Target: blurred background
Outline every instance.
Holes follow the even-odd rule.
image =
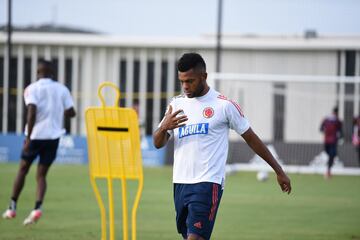
[[[353,128],[353,118],[359,115],[360,103],[360,17],[358,13],[360,2],[355,0],[274,0],[196,0],[171,1],[165,0],[107,0],[101,1],[35,0],[31,1],[13,0],[0,0],[0,132],[0,161],[18,161],[25,121],[25,108],[23,100],[23,92],[25,87],[36,80],[36,67],[38,59],[43,58],[54,61],[57,71],[57,80],[63,83],[71,90],[78,114],[75,119],[65,123],[68,135],[62,139],[57,163],[87,163],[84,114],[87,107],[99,105],[97,86],[104,81],[110,81],[119,86],[121,93],[120,106],[137,108],[142,134],[142,146],[145,165],[172,164],[171,144],[160,150],[153,149],[151,135],[160,121],[171,97],[182,92],[177,79],[176,62],[183,52],[196,51],[203,55],[207,64],[210,85],[239,103],[255,130],[284,165],[296,167],[294,171],[316,171],[317,167],[324,168],[327,158],[323,150],[323,136],[319,130],[321,122],[331,111],[334,106],[339,106],[339,115],[343,122],[344,136],[334,168],[344,173],[359,165],[356,149],[351,143]],[[228,164],[246,164],[237,166],[243,169],[259,161],[237,135],[232,133]]]

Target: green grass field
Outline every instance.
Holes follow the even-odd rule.
[[[271,175],[270,181],[262,183],[256,181],[255,173],[243,172],[228,176],[212,239],[223,240],[253,239],[316,240],[350,240],[360,239],[360,177],[336,176],[329,181],[325,181],[320,175],[291,175],[294,192],[290,195],[283,194],[275,183],[275,176]],[[11,220],[0,220],[0,240],[73,240],[100,240],[100,226],[99,209],[90,185],[87,166],[69,165],[53,165],[48,178],[48,190],[45,202],[43,206],[44,213],[43,217],[36,225],[29,227],[23,227],[22,222],[34,205],[35,171],[35,165],[29,174],[25,187],[18,203],[17,219]],[[164,168],[146,168],[144,189],[138,212],[138,240],[181,239],[176,232],[172,199],[171,167]],[[7,207],[13,181],[17,168],[16,164],[2,164],[0,166],[0,202],[1,212]],[[115,191],[117,227],[117,239],[122,239],[121,226],[121,191]],[[104,182],[99,182],[100,187],[105,188]],[[120,190],[120,184],[116,183],[115,188]],[[131,190],[136,186],[132,185]]]

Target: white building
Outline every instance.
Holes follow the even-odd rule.
[[[139,102],[139,116],[146,126],[146,133],[150,135],[161,119],[169,99],[181,90],[176,75],[176,60],[186,51],[198,51],[206,60],[209,74],[215,71],[215,37],[205,36],[197,38],[137,38],[90,34],[27,33],[18,31],[13,34],[12,69],[8,83],[6,35],[3,31],[0,35],[0,95],[0,128],[3,133],[11,132],[22,133],[25,117],[22,96],[24,87],[36,80],[36,66],[39,58],[52,59],[58,70],[58,81],[65,83],[71,90],[74,97],[78,116],[67,126],[72,134],[85,135],[84,115],[86,107],[98,105],[97,88],[102,81],[111,81],[120,87],[122,94],[121,106],[131,107]],[[355,83],[340,83],[325,84],[307,82],[299,83],[291,83],[293,75],[330,76],[360,76],[360,37],[318,37],[312,38],[290,37],[228,36],[223,39],[222,73],[265,74],[286,75],[289,82],[250,83],[251,76],[247,82],[230,82],[219,87],[221,91],[240,102],[246,114],[261,136],[266,140],[318,142],[322,139],[318,130],[321,119],[330,112],[335,103],[339,105],[341,116],[345,121],[346,134],[350,134],[352,116],[359,113],[359,80],[355,77]],[[294,96],[292,90],[310,93],[311,96],[324,94],[328,96],[325,101],[318,102],[310,97]],[[275,95],[274,91],[282,91],[286,94]]]

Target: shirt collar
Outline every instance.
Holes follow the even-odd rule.
[[[197,100],[201,100],[205,99],[210,96],[211,96],[212,91],[213,93],[212,87],[211,89],[210,86],[208,91],[205,95],[198,97],[196,97]]]
[[[37,80],[40,82],[45,82],[54,81],[50,78],[41,78]]]
[[[187,99],[192,100],[201,100],[205,99],[210,96],[212,95],[210,94],[214,91],[213,90],[210,86],[208,92],[204,95],[197,97],[190,98],[185,95],[187,94],[184,94]]]

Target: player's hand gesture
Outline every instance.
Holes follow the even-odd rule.
[[[166,113],[163,121],[161,125],[161,129],[162,128],[165,130],[171,130],[187,125],[183,122],[186,122],[188,119],[186,115],[185,114],[181,114],[179,113],[183,113],[183,110],[180,109],[174,112],[172,112],[172,107],[170,104],[168,110]],[[179,114],[181,115],[177,116]]]
[[[284,173],[282,174],[278,174],[277,176],[277,180],[283,192],[287,192],[289,195],[291,191],[291,185],[289,177]]]

